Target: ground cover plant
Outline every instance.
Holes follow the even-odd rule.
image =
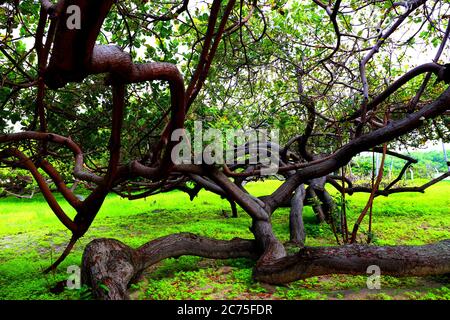
[[[3,198],[0,207],[0,219],[2,227],[0,231],[0,269],[0,299],[92,299],[84,290],[72,290],[56,285],[68,279],[67,266],[80,264],[84,246],[90,241],[98,237],[114,237],[131,246],[137,247],[149,238],[156,238],[175,232],[190,232],[221,239],[231,239],[237,235],[244,238],[251,235],[248,228],[252,221],[239,209],[239,218],[232,218],[227,200],[203,190],[192,203],[185,193],[174,191],[170,193],[156,195],[154,199],[129,201],[114,195],[108,197],[102,210],[89,232],[55,273],[43,274],[42,270],[46,268],[65,244],[68,232],[55,220],[43,197],[37,196],[32,199]],[[449,299],[450,281],[445,277],[414,277],[398,278],[381,275],[381,290],[368,290],[366,283],[368,275],[356,276],[339,275],[315,277],[295,282],[287,286],[270,286],[252,281],[251,275],[254,262],[246,259],[218,261],[196,257],[187,256],[163,261],[156,267],[146,271],[142,279],[131,286],[132,299],[396,299]],[[417,196],[413,203],[408,194],[398,194],[388,198],[377,198],[374,213],[375,245],[407,244],[416,245],[430,243],[448,238],[450,231],[449,200],[450,182],[440,182],[425,193]],[[306,242],[307,246],[334,245],[335,241],[329,225],[318,225],[312,209],[308,206],[305,210],[305,225],[308,236]],[[289,209],[281,208],[275,214],[276,226],[274,230],[277,236],[285,242],[289,241]],[[349,217],[354,218],[367,201],[367,195],[358,194],[349,198]],[[277,187],[281,182],[271,181],[251,183],[249,187],[255,194],[263,195]]]

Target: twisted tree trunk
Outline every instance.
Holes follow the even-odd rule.
[[[303,214],[304,202],[306,194],[305,189],[303,184],[296,189],[294,196],[291,199],[290,222],[289,220],[290,232],[290,241],[302,247],[304,246],[305,242],[306,236],[303,219]]]
[[[77,211],[77,217],[72,221],[57,203],[34,162],[17,149],[10,148],[3,150],[3,158],[16,157],[21,165],[33,173],[55,214],[74,235],[69,245],[57,263],[67,255],[76,240],[86,232],[107,195],[117,182],[142,177],[157,182],[165,179],[172,172],[187,172],[209,182],[205,177],[217,184],[219,193],[242,207],[253,218],[252,231],[256,240],[234,239],[230,241],[214,240],[185,233],[172,235],[154,240],[135,250],[115,239],[99,239],[90,243],[84,251],[82,278],[84,283],[92,287],[95,297],[102,299],[126,299],[128,285],[138,278],[144,269],[165,258],[193,255],[217,259],[244,257],[258,259],[253,273],[256,280],[277,284],[323,274],[365,274],[368,265],[378,265],[383,274],[399,276],[442,274],[450,272],[450,241],[443,241],[432,245],[383,247],[348,245],[340,247],[327,247],[305,248],[295,255],[288,256],[285,249],[272,231],[271,216],[275,209],[289,200],[297,189],[294,198],[303,198],[301,185],[311,181],[307,196],[321,201],[314,201],[314,209],[321,220],[330,221],[334,203],[323,187],[326,181],[325,176],[347,164],[358,153],[393,140],[422,126],[425,122],[446,112],[450,103],[450,89],[446,90],[435,100],[417,111],[378,129],[362,134],[364,121],[355,129],[362,133],[325,158],[317,159],[307,151],[307,142],[313,131],[316,112],[312,101],[305,96],[299,81],[299,94],[309,112],[307,128],[300,141],[300,152],[309,163],[297,163],[288,170],[295,170],[277,190],[263,200],[254,198],[230,180],[231,175],[212,166],[202,166],[188,171],[175,170],[170,155],[175,142],[168,139],[174,130],[183,128],[186,113],[204,83],[235,1],[228,2],[217,30],[215,26],[221,6],[220,1],[214,1],[209,24],[198,66],[186,91],[182,75],[174,65],[163,63],[134,64],[129,55],[116,46],[95,45],[102,25],[114,2],[110,0],[93,1],[78,0],[74,1],[60,1],[55,8],[58,18],[56,23],[52,51],[47,68],[43,65],[42,75],[46,85],[52,89],[63,88],[67,83],[81,81],[91,74],[108,74],[108,82],[113,88],[113,107],[108,168],[104,176],[83,171],[83,154],[80,148],[68,138],[45,133],[45,121],[40,132],[30,132],[0,136],[0,142],[31,140],[60,143],[73,151],[76,159],[74,175],[81,180],[94,182],[98,186],[85,201],[79,201],[61,181],[60,177],[41,161],[42,168],[57,182],[64,196]],[[138,159],[124,166],[120,164],[121,129],[127,84],[155,80],[168,81],[171,95],[171,116],[152,152],[152,159],[148,165]],[[447,66],[428,64],[416,68],[392,84],[368,105],[357,111],[364,118],[367,111],[373,109],[414,76],[426,72],[438,73],[438,79],[449,83]],[[70,3],[78,5],[81,11],[81,28],[73,30],[67,27],[67,7]],[[299,222],[301,216],[293,214],[297,236],[302,239]],[[414,4],[414,9],[426,2],[422,0]],[[294,200],[294,205],[300,208],[301,202]]]
[[[306,247],[300,250],[297,254],[273,260],[259,258],[254,270],[254,278],[258,281],[274,284],[282,284],[314,276],[330,274],[341,274],[364,275],[369,265],[377,265],[380,269],[382,275],[403,276],[420,276],[445,274],[450,273],[450,239],[433,244],[418,246],[389,246],[379,247],[355,244],[336,247]],[[166,258],[192,255],[217,259],[223,259],[243,257],[257,260],[262,254],[258,247],[256,242],[251,240],[235,239],[229,241],[209,239],[188,233],[179,233],[151,241],[137,249],[133,249],[117,240],[113,239],[97,239],[88,244],[84,252],[82,262],[82,283],[91,287],[95,298],[108,300],[129,299],[127,290],[130,284],[137,280],[146,268]]]
[[[91,287],[94,297],[98,299],[111,300],[129,299],[127,288],[148,267],[166,258],[177,257],[184,255],[193,255],[208,258],[220,259],[237,258],[241,257],[255,259],[259,256],[255,241],[235,238],[229,241],[215,240],[188,233],[179,233],[156,239],[149,242],[137,249],[132,248],[115,239],[107,239],[103,238],[94,240],[88,244],[84,251],[82,259],[82,283]]]
[[[437,275],[450,273],[450,239],[432,244],[417,246],[375,246],[355,244],[333,247],[307,247],[301,250],[297,254],[281,259],[270,264],[262,265],[255,269],[254,278],[259,281],[274,284],[286,283],[310,277],[331,274],[342,274],[361,275],[366,274],[368,266],[375,265],[379,267],[382,275],[400,276],[416,276]]]

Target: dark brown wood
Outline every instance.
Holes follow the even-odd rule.
[[[142,271],[163,259],[185,255],[192,255],[215,259],[244,258],[257,259],[259,251],[254,241],[235,238],[229,241],[216,240],[198,236],[188,233],[181,233],[171,235],[150,241],[137,249],[133,249],[119,241],[114,239],[97,239],[89,243],[85,249],[82,259],[82,283],[91,287],[95,298],[108,300],[125,299],[129,298],[127,288],[134,279],[138,278]]]
[[[59,219],[73,234],[69,244],[59,259],[48,270],[54,269],[70,252],[75,243],[89,228],[109,191],[124,195],[123,187],[128,187],[139,178],[145,178],[147,189],[132,185],[140,194],[130,195],[130,199],[144,197],[159,192],[177,189],[189,193],[192,199],[202,187],[222,196],[231,203],[234,216],[237,212],[236,203],[252,217],[251,227],[255,240],[234,239],[230,241],[214,240],[190,234],[176,234],[154,240],[137,249],[133,249],[114,239],[97,239],[88,245],[83,256],[83,281],[92,287],[96,297],[104,299],[127,299],[127,286],[138,277],[145,268],[165,258],[192,255],[219,259],[245,257],[257,260],[254,275],[257,280],[273,283],[284,283],[316,275],[337,273],[364,274],[368,264],[380,265],[382,273],[401,276],[450,273],[449,241],[423,246],[374,247],[357,245],[320,248],[304,248],[296,255],[288,257],[284,247],[273,232],[271,214],[282,205],[291,205],[291,239],[303,246],[305,234],[302,218],[302,210],[307,201],[317,198],[313,206],[321,221],[333,222],[334,201],[324,187],[326,180],[344,192],[366,192],[366,188],[354,187],[347,181],[347,188],[326,176],[343,167],[357,154],[398,138],[422,126],[426,120],[435,118],[447,112],[450,101],[450,89],[445,90],[438,98],[416,111],[388,124],[382,124],[370,113],[410,80],[422,74],[435,74],[448,84],[448,66],[435,63],[423,64],[402,75],[370,102],[365,66],[386,40],[415,9],[424,4],[425,0],[414,1],[367,53],[360,65],[364,99],[361,107],[341,121],[350,125],[356,119],[356,128],[350,128],[352,138],[331,154],[317,156],[308,146],[309,139],[315,135],[316,119],[327,122],[328,128],[339,124],[339,120],[326,117],[316,110],[314,100],[303,92],[302,78],[306,71],[297,66],[298,94],[300,100],[293,102],[307,107],[307,121],[304,133],[291,139],[281,151],[281,158],[284,162],[279,171],[287,180],[271,195],[260,198],[253,197],[242,185],[243,179],[260,177],[261,171],[258,166],[238,168],[194,165],[174,165],[170,156],[175,143],[169,138],[174,130],[183,128],[187,111],[203,87],[217,50],[236,2],[231,0],[224,4],[219,0],[213,0],[205,36],[193,45],[193,51],[199,42],[203,41],[198,63],[186,89],[182,75],[174,64],[153,62],[137,64],[119,46],[95,44],[102,26],[113,5],[113,0],[61,0],[54,4],[46,0],[41,0],[42,5],[36,35],[39,77],[35,80],[21,68],[19,63],[1,47],[2,53],[30,83],[19,84],[17,88],[38,86],[34,124],[41,132],[32,131],[0,135],[0,142],[6,146],[0,152],[1,164],[27,169],[32,174],[49,205]],[[59,89],[71,82],[79,82],[94,74],[106,74],[106,83],[112,87],[113,97],[109,158],[105,167],[100,170],[86,170],[81,147],[69,138],[47,132],[46,88]],[[167,122],[152,150],[140,159],[131,159],[129,164],[121,164],[121,132],[126,102],[125,93],[128,84],[157,80],[168,81],[171,97],[170,107],[159,124],[167,117]],[[92,183],[92,193],[83,201],[76,198],[55,169],[44,157],[49,153],[46,145],[55,143],[68,149],[74,153],[74,177],[84,183]],[[408,191],[422,191],[450,174],[445,174],[420,187],[391,188],[415,159],[391,153],[407,161],[400,175],[384,190],[374,190],[372,196]],[[341,34],[337,20],[341,1],[336,1],[333,8],[318,0],[313,1],[326,10],[338,40],[330,54],[319,62],[325,62],[339,51]],[[64,213],[39,170],[45,171],[68,202],[78,213],[73,221]],[[67,7],[76,4],[81,10],[81,29],[67,29]],[[27,155],[36,153],[31,149],[23,152],[11,145],[38,140],[40,147],[35,158]],[[364,130],[366,123],[378,128],[368,132]],[[191,180],[197,184],[194,190],[185,186]],[[296,141],[299,155],[289,149]],[[175,13],[187,9],[187,0],[182,5]],[[154,19],[166,20],[171,14]],[[242,50],[246,50],[241,34]],[[50,21],[50,25],[45,36],[46,25]],[[308,190],[304,190],[304,184],[309,184]],[[242,1],[240,11],[242,21]]]
[[[372,265],[379,266],[382,275],[401,276],[413,276],[438,275],[450,273],[450,239],[438,243],[419,246],[384,246],[380,247],[356,244],[333,247],[306,247],[300,250],[297,254],[273,260],[259,259],[254,270],[254,278],[258,281],[274,284],[283,284],[314,276],[333,274],[343,274],[362,275],[367,274],[367,268]],[[223,259],[241,257],[257,259],[260,252],[255,241],[238,239],[234,239],[230,241],[214,240],[187,233],[181,233],[168,236],[151,241],[137,249],[133,249],[117,240],[113,239],[97,239],[88,244],[84,252],[82,262],[82,283],[92,288],[94,296],[99,299],[129,299],[127,289],[131,283],[139,278],[142,272],[150,266],[164,259],[184,255],[194,255],[208,258]]]
[[[328,158],[318,163],[309,166],[299,171],[294,175],[288,178],[285,183],[281,186],[266,200],[267,210],[271,212],[277,208],[279,203],[282,203],[290,196],[297,186],[313,178],[327,175],[347,164],[354,156],[363,151],[394,139],[403,135],[421,126],[425,120],[434,118],[446,111],[450,102],[450,90],[448,87],[436,100],[416,112],[411,114],[400,120],[392,122],[382,128],[373,131],[351,141],[345,145]]]
[[[437,243],[419,246],[383,246],[379,247],[367,245],[352,244],[335,247],[306,247],[296,254],[267,264],[257,266],[254,273],[254,278],[259,281],[274,284],[282,284],[310,277],[331,274],[343,274],[362,275],[366,274],[368,266],[375,265],[379,267],[382,275],[401,276],[417,276],[450,274],[450,240],[445,240]]]
[[[49,64],[45,72],[44,76],[46,84],[51,88],[56,89],[65,86],[68,82],[81,81],[88,75],[88,68],[92,60],[94,46],[102,25],[113,4],[113,0],[71,0],[62,2],[62,7],[58,19],[52,53]],[[67,29],[67,20],[71,17],[67,12],[67,8],[71,5],[76,5],[80,8],[81,14],[80,18],[81,22],[81,29]]]

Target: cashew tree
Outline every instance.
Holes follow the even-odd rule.
[[[82,261],[82,280],[100,299],[127,299],[127,287],[148,267],[164,259],[188,255],[219,259],[246,257],[255,260],[254,281],[281,284],[313,276],[331,274],[365,274],[368,265],[379,265],[384,274],[396,276],[420,276],[450,273],[450,240],[419,246],[376,246],[364,243],[357,237],[360,224],[370,218],[374,198],[401,192],[421,192],[449,176],[448,172],[418,187],[403,187],[398,185],[409,166],[418,161],[395,150],[398,145],[415,145],[424,140],[449,139],[448,116],[450,101],[450,68],[448,64],[449,4],[445,1],[408,0],[397,2],[389,1],[321,0],[301,1],[215,0],[204,2],[185,0],[171,2],[132,0],[1,1],[0,36],[1,83],[0,162],[3,168],[18,168],[29,172],[56,217],[73,234],[61,256],[46,271],[54,270],[70,253],[77,241],[87,233],[108,194],[113,193],[132,200],[174,190],[185,192],[193,199],[202,188],[229,200],[235,215],[238,206],[251,217],[252,239],[219,240],[188,233],[171,234],[132,248],[116,239],[96,239],[86,246]],[[268,177],[282,179],[282,183],[271,195],[256,197],[246,189],[246,181],[264,179],[264,163],[245,161],[238,164],[179,162],[172,157],[181,139],[173,139],[174,132],[186,132],[193,128],[193,120],[203,121],[208,127],[279,128],[280,141],[269,141],[260,147],[277,158],[278,169]],[[302,212],[305,205],[311,205],[320,223],[328,223],[336,237],[337,245],[332,247],[306,247]],[[366,151],[381,154],[381,167],[369,186],[354,185],[347,172],[348,165],[355,156]],[[359,192],[369,193],[369,200],[352,227],[345,211],[327,191],[328,185],[335,187],[342,196]],[[290,207],[290,238],[298,247],[298,253],[289,254],[272,229],[272,214],[282,206]],[[404,160],[405,164],[398,177],[383,184],[383,164],[386,154]],[[59,192],[77,213],[71,219],[54,196]],[[78,198],[71,184],[82,184],[90,193],[85,199]],[[234,151],[251,152],[251,143],[234,144]]]

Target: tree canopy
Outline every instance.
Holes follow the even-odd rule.
[[[366,260],[386,253],[384,248],[360,247],[356,244],[359,225],[370,212],[374,197],[399,192],[422,192],[431,185],[449,176],[448,172],[419,187],[404,187],[396,185],[416,159],[395,151],[399,145],[419,146],[430,140],[449,141],[450,69],[449,59],[450,5],[448,1],[407,0],[398,2],[379,0],[244,1],[228,0],[196,1],[89,0],[32,1],[0,1],[0,73],[2,77],[0,92],[0,163],[5,169],[18,168],[31,173],[57,218],[74,234],[65,251],[49,270],[55,268],[69,253],[76,241],[86,233],[108,194],[114,192],[125,198],[136,199],[176,189],[187,192],[192,200],[202,187],[229,200],[234,212],[237,204],[252,217],[254,240],[222,241],[180,234],[152,241],[135,251],[119,242],[96,242],[85,250],[85,280],[95,286],[92,264],[105,263],[114,272],[106,251],[120,250],[132,257],[127,276],[115,282],[108,298],[125,297],[127,282],[144,268],[164,258],[186,254],[219,258],[256,256],[255,279],[279,283],[326,272],[359,273]],[[179,164],[171,156],[179,141],[171,138],[177,130],[196,131],[195,122],[201,121],[204,129],[279,130],[279,140],[257,145],[279,159],[277,172],[268,176],[285,181],[274,193],[258,199],[245,189],[246,180],[269,178],[263,174],[264,162]],[[291,206],[291,240],[302,248],[305,238],[301,214],[304,205],[312,205],[320,221],[329,223],[339,244],[352,243],[354,247],[318,248],[291,256],[273,233],[270,216],[280,206]],[[448,241],[428,248],[403,271],[391,261],[423,249],[398,247],[381,262],[390,274],[421,274],[449,272]],[[355,186],[348,177],[347,164],[364,150],[381,153],[383,165],[387,154],[404,162],[397,176],[382,184],[383,172],[373,173],[370,186]],[[344,211],[324,188],[327,183],[338,189],[343,195],[361,191],[371,194],[367,205],[352,229]],[[74,218],[69,217],[56,200],[50,185],[54,186],[77,212]],[[363,255],[351,265],[338,265],[340,254],[356,255],[356,251]],[[89,193],[86,199],[79,199],[70,184],[82,183]],[[429,269],[429,261],[435,261],[435,253],[442,257],[438,267]],[[331,255],[326,268],[315,263]],[[250,152],[251,143],[232,147]],[[107,258],[99,262],[94,257],[101,253]]]

